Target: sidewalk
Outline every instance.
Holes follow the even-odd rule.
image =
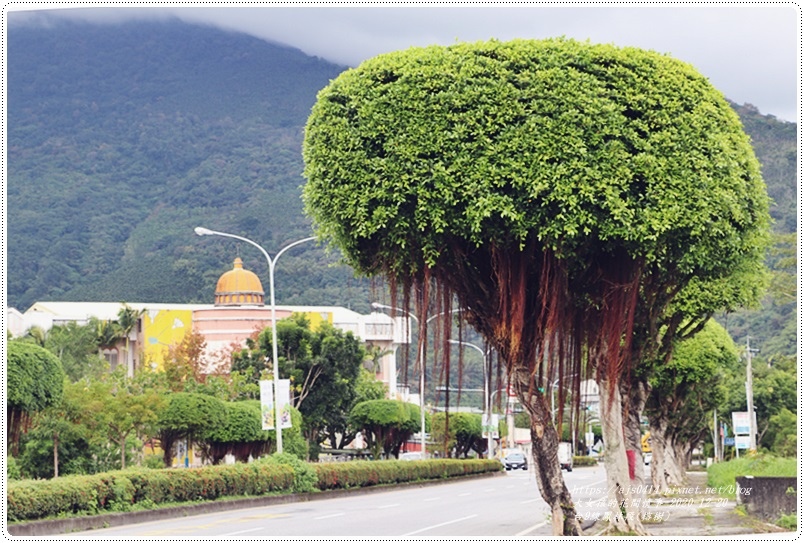
[[[651,504],[646,511],[647,520],[642,524],[651,537],[696,537],[705,536],[724,537],[755,534],[779,533],[787,531],[737,511],[735,497],[725,498],[716,494],[706,493],[706,472],[688,472],[688,483],[681,492],[673,496],[650,495]],[[585,535],[604,535],[608,523],[598,521],[592,527],[585,530]]]

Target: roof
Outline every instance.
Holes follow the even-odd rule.
[[[124,302],[86,302],[41,301],[33,304],[25,313],[27,315],[33,313],[44,313],[60,319],[71,320],[85,320],[91,317],[95,317],[102,320],[115,320]],[[332,313],[336,320],[341,321],[352,319],[355,323],[361,315],[352,310],[337,306],[294,306],[277,305],[276,309],[282,311]],[[211,309],[216,307],[212,304],[185,304],[125,302],[131,308],[137,310],[188,310]],[[266,305],[264,309],[270,309],[270,305]]]

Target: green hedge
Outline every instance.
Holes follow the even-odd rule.
[[[68,476],[47,480],[30,480],[9,482],[6,514],[9,521],[40,519],[60,515],[91,514],[129,510],[136,506],[147,508],[157,504],[216,499],[223,496],[253,496],[273,492],[290,490],[294,481],[293,467],[285,465],[258,463],[183,469],[165,469],[161,470],[137,469],[111,472],[88,476]]]
[[[502,470],[502,464],[497,460],[476,459],[464,460],[441,459],[436,460],[402,461],[393,460],[383,461],[355,461],[339,463],[327,463],[314,465],[318,476],[318,489],[323,490],[358,487],[452,477],[497,471]]]
[[[590,456],[573,456],[573,465],[576,467],[590,466],[594,466],[598,465],[598,458]]]
[[[57,516],[84,515],[152,508],[159,504],[212,500],[227,496],[257,496],[272,492],[289,492],[300,487],[299,467],[281,463],[257,461],[252,463],[184,469],[158,469],[137,468],[88,476],[68,476],[47,480],[10,481],[8,486],[7,517],[9,521],[31,520]],[[460,476],[502,470],[502,464],[496,460],[460,460],[443,459],[419,461],[358,461],[339,463],[311,464],[303,486],[312,490],[340,489]]]

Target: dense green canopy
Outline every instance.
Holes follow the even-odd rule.
[[[673,264],[686,271],[722,269],[751,246],[743,233],[767,222],[767,200],[756,159],[736,114],[717,90],[691,66],[667,56],[637,49],[553,39],[541,41],[489,42],[413,49],[378,56],[340,75],[321,91],[308,122],[304,150],[308,182],[304,191],[305,203],[321,234],[335,239],[352,265],[369,274],[387,272],[400,276],[450,260],[447,254],[457,239],[478,246],[521,247],[532,237],[561,257],[572,253],[590,256],[623,248],[633,257]]]
[[[64,373],[59,359],[46,349],[35,344],[22,341],[7,341],[6,364],[7,433],[9,443],[16,452],[20,432],[29,416],[59,403],[63,396]]]

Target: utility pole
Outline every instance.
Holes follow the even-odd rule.
[[[752,351],[757,352],[757,350],[752,350],[750,346],[750,336],[747,336],[746,343],[746,348],[747,364],[745,388],[746,386],[747,407],[750,433],[749,450],[756,451],[757,446],[756,439],[756,434],[757,430],[755,426],[756,422],[754,413],[753,392],[752,357]]]
[[[715,407],[713,414],[713,448],[714,463],[719,461],[718,449],[719,431],[717,415],[717,411]]]

